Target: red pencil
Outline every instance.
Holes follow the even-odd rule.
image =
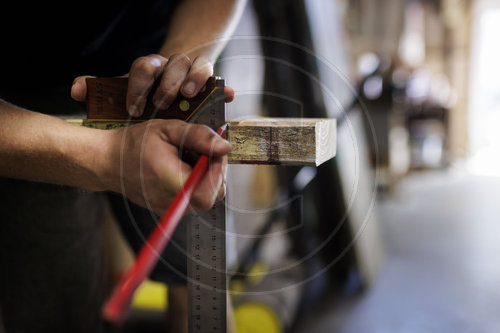
[[[157,261],[159,256],[168,243],[178,224],[188,206],[194,191],[205,174],[208,168],[209,162],[208,156],[202,155],[198,160],[187,180],[161,219],[158,225],[140,251],[133,265],[124,275],[103,307],[102,313],[105,320],[114,325],[118,326],[122,324],[124,320],[135,291],[144,280],[150,273]],[[225,131],[225,125],[216,131],[220,136],[224,137]]]

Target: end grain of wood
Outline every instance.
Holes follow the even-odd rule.
[[[229,163],[304,165],[319,165],[336,155],[336,119],[316,118],[251,118],[246,120],[228,122],[228,138],[233,148],[229,156]]]

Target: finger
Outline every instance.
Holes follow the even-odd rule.
[[[228,103],[232,102],[234,99],[234,97],[235,93],[233,88],[229,86],[225,86],[224,88],[225,102]]]
[[[147,97],[156,79],[163,71],[164,67],[167,62],[167,59],[159,55],[150,55],[148,56],[141,57],[135,60],[130,69],[126,101],[126,107],[129,114],[135,117],[142,115],[146,104]]]
[[[191,65],[190,59],[185,54],[175,54],[170,57],[167,64],[165,65],[160,83],[153,97],[153,102],[154,106],[160,109],[166,109],[174,100],[178,94],[181,85],[185,79]]]
[[[189,71],[182,85],[181,93],[188,98],[196,96],[205,84],[208,79],[213,73],[213,64],[207,59],[203,57],[197,57],[193,62]]]
[[[223,181],[216,198],[216,202],[223,200],[226,195],[226,181],[224,178]]]
[[[212,159],[211,163],[207,172],[200,182],[198,186],[193,194],[192,200],[192,204],[196,207],[203,210],[207,210],[211,208],[214,204],[219,192],[219,190],[223,182],[224,169],[223,168],[223,161],[222,157],[216,157]]]
[[[204,125],[193,124],[189,124],[182,121],[172,120],[170,121],[166,121],[162,128],[166,140],[171,143],[180,148],[194,151],[201,154],[205,154],[211,156],[222,156],[227,154],[231,149],[231,145],[210,128]]]
[[[93,76],[79,76],[74,79],[71,89],[71,97],[75,100],[81,102],[85,101],[87,93],[87,89],[86,80],[87,78],[91,78]]]
[[[223,176],[222,183],[219,189],[217,196],[216,201],[220,201],[221,200],[225,197],[226,193],[226,185],[227,167],[228,163],[227,158],[227,156],[224,156],[223,159]]]

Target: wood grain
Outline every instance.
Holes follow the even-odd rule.
[[[317,166],[335,156],[336,150],[336,119],[312,118],[252,118],[239,121],[228,122],[227,138],[233,147],[229,157],[229,163],[254,164],[313,165]]]

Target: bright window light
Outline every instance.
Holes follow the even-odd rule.
[[[468,168],[472,173],[486,175],[500,176],[500,56],[500,44],[498,39],[500,28],[500,6],[497,2],[495,9],[484,9],[478,13],[473,37],[471,69],[471,90],[469,110],[469,134],[471,158],[468,163]]]

